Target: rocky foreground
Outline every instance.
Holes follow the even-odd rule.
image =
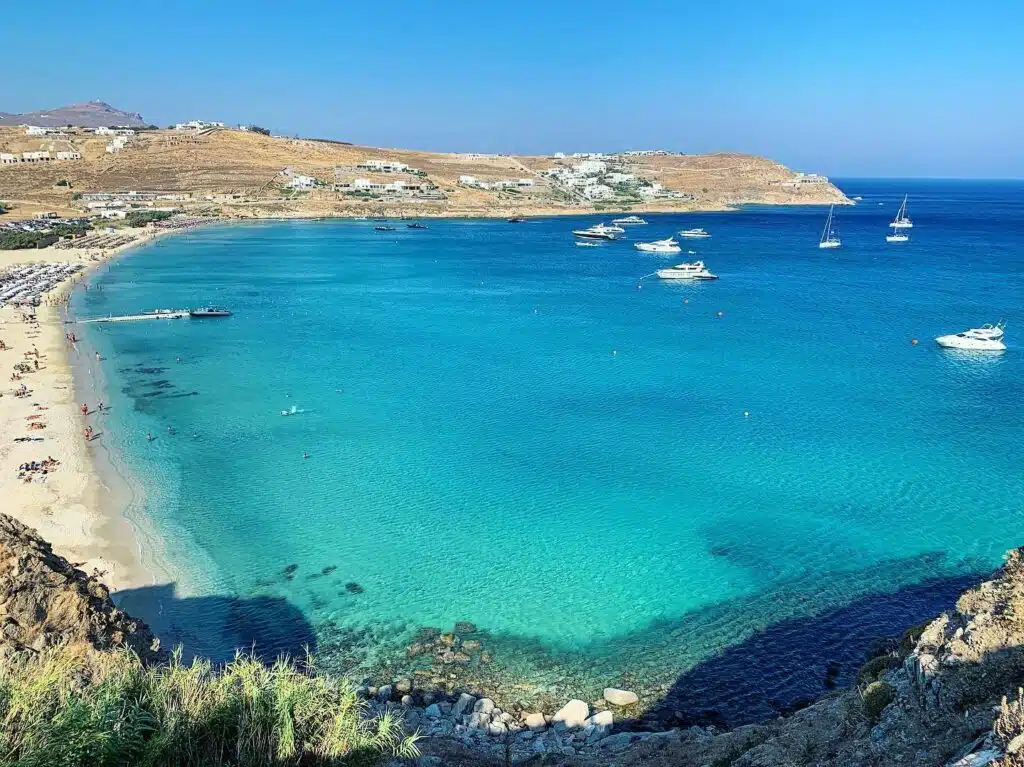
[[[598,701],[569,700],[555,711],[502,711],[492,700],[463,692],[414,694],[410,680],[361,689],[372,713],[402,710],[407,729],[421,733],[419,765],[524,763],[568,766],[616,765],[773,767],[777,765],[848,765],[855,767],[899,765],[947,765],[954,767],[1024,767],[1024,630],[1024,548],[1010,552],[1004,566],[988,581],[962,595],[955,609],[887,644],[861,670],[855,689],[834,692],[796,713],[765,723],[723,731],[710,727],[633,732],[638,699],[631,691],[607,688]],[[146,664],[162,664],[168,657],[146,625],[117,609],[96,573],[90,577],[58,555],[32,530],[5,514],[0,517],[0,659],[13,652],[36,653],[60,643],[101,651],[132,648]]]

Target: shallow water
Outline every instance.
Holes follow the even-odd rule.
[[[504,674],[532,678],[553,695],[596,690],[615,678],[661,690],[694,666],[750,639],[752,633],[838,613],[859,645],[806,649],[807,622],[792,630],[778,651],[841,661],[848,676],[865,644],[947,604],[964,581],[947,579],[990,569],[1005,549],[1024,541],[1021,400],[1024,363],[1016,330],[1024,321],[1024,188],[1009,183],[859,181],[841,185],[863,203],[836,211],[842,250],[816,248],[825,212],[814,208],[652,216],[620,243],[575,248],[568,230],[600,218],[529,221],[430,221],[428,229],[377,233],[368,222],[279,222],[210,228],[139,249],[100,272],[72,303],[79,317],[217,302],[233,309],[232,318],[90,325],[87,339],[102,352],[113,407],[105,439],[147,492],[128,513],[164,535],[164,556],[183,597],[231,597],[232,620],[246,621],[246,605],[273,603],[346,665],[384,659],[417,628],[472,620],[483,630]],[[637,252],[628,243],[697,226],[713,232],[710,241],[684,241],[722,280],[688,287],[637,278],[675,260]],[[1003,355],[963,357],[936,349],[932,337],[997,319],[1007,319],[1010,349]],[[907,245],[885,244],[886,226],[906,190],[915,227]],[[821,682],[783,683],[790,698]],[[177,636],[195,639],[203,627],[176,625]],[[277,608],[258,625],[280,625]]]

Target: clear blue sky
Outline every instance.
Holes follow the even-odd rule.
[[[0,111],[21,112],[98,98],[159,124],[194,118],[259,124],[282,132],[335,138],[367,144],[445,150],[536,152],[661,147],[683,151],[734,150],[761,153],[799,169],[849,176],[1024,177],[1024,0],[988,2],[864,0],[848,3],[790,1],[634,2],[496,2],[297,0],[286,2],[235,0],[90,4],[50,0],[37,8],[0,14]]]

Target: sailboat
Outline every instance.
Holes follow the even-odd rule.
[[[914,227],[912,221],[906,214],[907,196],[905,195],[894,220],[888,225],[892,228],[892,232],[886,236],[886,242],[892,243],[909,242],[909,235],[904,230]]]
[[[841,241],[833,228],[834,204],[830,209],[826,224],[823,230],[819,244],[819,248],[824,249],[831,249],[841,247]]]
[[[913,228],[913,222],[907,215],[906,209],[907,207],[907,194],[901,204],[895,218],[889,225],[895,230]]]

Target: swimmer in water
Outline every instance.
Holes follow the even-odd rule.
[[[309,457],[309,456],[308,452],[304,452],[303,457],[304,459],[308,459]]]
[[[147,441],[151,441],[154,439],[151,433],[147,433],[146,437]]]

